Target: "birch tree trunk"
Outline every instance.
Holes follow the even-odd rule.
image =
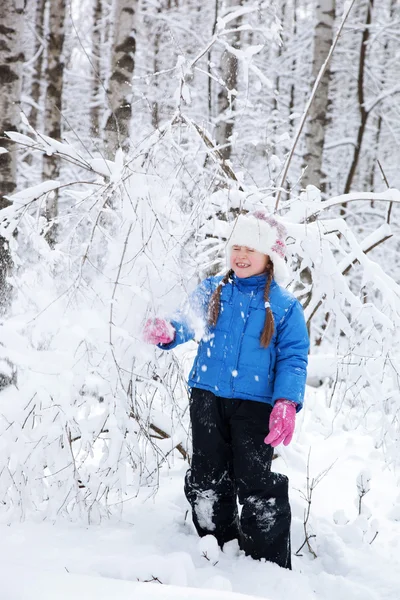
[[[212,51],[212,46],[207,54],[207,62],[208,84],[208,113],[209,121],[211,121],[213,116],[213,81],[211,75]],[[219,7],[219,0],[214,0],[214,16],[212,29],[211,34],[214,35],[216,31],[218,17]]]
[[[0,15],[0,147],[0,210],[11,203],[3,197],[14,192],[16,188],[17,162],[17,157],[14,144],[4,136],[4,132],[17,130],[20,120],[20,109],[19,105],[21,96],[22,71],[24,56],[21,51],[23,31],[23,14],[25,7],[25,0],[2,0]],[[12,266],[8,243],[5,239],[0,236],[0,314],[3,314],[8,304],[9,294],[9,286],[7,282],[7,278]]]
[[[296,90],[294,80],[290,86],[289,103],[289,115],[294,111],[295,103],[295,94]],[[293,0],[293,5],[292,10],[293,18],[292,33],[294,40],[297,35],[297,0]],[[297,67],[297,59],[295,51],[293,54],[292,61],[291,72],[292,70],[292,77],[294,77],[296,73]],[[291,127],[291,135],[295,134],[294,133],[294,129],[292,124]]]
[[[280,78],[281,74],[278,69],[275,77],[274,94],[272,100],[272,105],[271,112],[273,116],[273,122],[271,136],[272,143],[271,144],[271,154],[276,154],[276,140],[278,127],[277,126],[277,116],[279,112],[278,98],[280,93]],[[281,3],[280,9],[281,11],[279,17],[280,23],[284,23],[286,14],[287,2],[285,1]],[[283,43],[278,45],[276,51],[274,52],[273,59],[279,61],[282,54],[283,47]]]
[[[220,153],[224,160],[229,160],[232,153],[231,137],[233,132],[235,116],[236,98],[236,93],[238,82],[238,58],[227,49],[225,49],[222,55],[220,65],[221,77],[225,85],[219,90],[217,103],[218,111],[216,130],[215,136],[217,145],[220,147]],[[231,34],[225,38],[229,45],[236,49],[240,49],[241,39],[241,34],[238,30],[242,19],[239,17],[229,22],[229,29],[234,30]],[[242,0],[229,0],[226,4],[226,13],[230,12],[242,6]]]
[[[346,194],[350,192],[357,168],[360,156],[362,143],[366,128],[369,113],[365,106],[365,94],[364,90],[368,40],[369,41],[372,11],[374,4],[374,0],[367,0],[367,6],[365,24],[362,37],[360,51],[358,71],[357,91],[358,99],[358,105],[360,116],[360,121],[357,134],[357,138],[352,160],[343,193]]]
[[[302,183],[304,187],[311,184],[321,189],[323,176],[322,169],[323,153],[327,120],[328,101],[329,101],[330,68],[328,65],[310,108],[308,126],[305,133],[306,145],[306,152],[303,159],[306,169],[302,179]],[[317,22],[315,27],[313,61],[312,76],[315,81],[321,68],[327,57],[333,40],[333,29],[335,17],[336,0],[319,0],[316,9]]]
[[[161,69],[160,60],[160,55],[162,38],[163,24],[157,20],[156,25],[156,31],[154,37],[154,49],[153,68],[153,72],[156,73]],[[157,93],[158,89],[157,77],[155,77],[152,85],[154,96],[151,102],[151,115],[152,125],[154,129],[158,129],[159,125],[159,108],[158,95]],[[157,6],[156,10],[158,15],[165,9],[162,1],[160,1]]]
[[[96,138],[99,136],[100,126],[100,98],[101,72],[101,63],[100,59],[101,49],[101,32],[103,11],[102,10],[102,0],[95,0],[93,12],[92,42],[91,63],[93,75],[92,94],[92,101],[90,113],[91,125],[91,135]]]
[[[380,146],[383,123],[382,113],[384,113],[384,107],[382,106],[379,112],[376,122],[375,142],[373,148],[373,153],[374,153],[370,170],[370,179],[368,189],[374,191],[378,187],[382,177],[380,170],[377,165],[380,157]],[[383,89],[388,76],[387,71],[387,65],[389,65],[392,57],[395,53],[398,46],[398,40],[387,37],[384,44],[383,51],[383,60],[380,69],[381,88]],[[396,22],[396,12],[400,17],[400,8],[398,0],[391,0],[389,8],[389,23]],[[371,202],[371,207],[373,207],[375,203]]]
[[[44,52],[45,43],[44,38],[44,24],[46,0],[37,0],[35,19],[35,37],[34,55],[38,55],[34,66],[34,70],[32,78],[31,96],[32,102],[32,107],[29,116],[29,124],[36,130],[38,126],[38,116],[39,112],[38,107],[40,105],[42,76]]]
[[[61,140],[62,111],[63,76],[64,66],[63,50],[65,34],[65,21],[66,7],[65,0],[49,0],[49,30],[47,42],[46,90],[45,107],[44,133],[54,139]],[[46,198],[46,219],[53,224],[45,237],[52,248],[55,243],[57,234],[55,220],[58,215],[58,192],[52,192]],[[59,179],[59,165],[56,156],[50,156],[44,158],[43,173],[44,179]]]
[[[295,112],[296,96],[296,78],[299,60],[295,52],[293,52],[292,55],[290,72],[291,72],[292,81],[290,85],[289,94],[289,115]],[[298,5],[298,0],[293,0],[292,3],[292,15],[291,13],[292,21],[291,30],[289,33],[295,41],[298,33],[297,13]],[[286,191],[285,191],[284,199],[289,199],[291,186],[290,179],[289,181],[288,177],[284,185]],[[294,121],[290,119],[289,126],[289,134],[291,138],[295,138],[295,130]]]
[[[0,134],[0,153],[0,209],[9,204],[2,196],[14,193],[16,186],[16,173],[17,163],[15,145],[3,136],[6,130],[16,131],[20,121],[20,109],[19,105],[21,95],[22,69],[24,58],[22,51],[23,15],[25,4],[25,0],[2,0],[0,15]]]
[[[135,65],[136,49],[136,26],[138,11],[138,0],[115,0],[114,34],[113,38],[111,62],[111,74],[108,88],[108,96],[111,113],[108,118],[105,129],[106,138],[105,145],[108,158],[113,158],[117,149],[121,147],[126,151],[129,146],[129,129],[132,112],[131,101],[131,83]]]

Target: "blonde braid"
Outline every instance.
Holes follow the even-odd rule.
[[[270,287],[273,279],[274,273],[274,268],[273,264],[271,260],[269,260],[269,264],[267,265],[268,271],[266,284],[264,290],[264,299],[265,303],[268,303],[266,310],[266,316],[263,330],[261,335],[260,342],[262,347],[267,348],[269,345],[271,340],[274,333],[274,320],[273,315],[271,309],[269,305],[269,297]]]
[[[223,285],[227,284],[233,275],[234,271],[231,268],[225,275],[221,282],[215,290],[212,295],[209,303],[208,310],[208,320],[207,318],[208,325],[215,327],[219,316],[220,308],[220,298]]]

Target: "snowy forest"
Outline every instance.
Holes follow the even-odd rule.
[[[70,540],[70,561],[60,562],[63,572],[137,581],[213,589],[283,600],[296,592],[298,598],[396,600],[399,589],[400,513],[400,224],[400,0],[79,0],[0,0],[0,522],[13,545],[9,523],[73,523],[76,538]],[[204,277],[227,272],[225,255],[228,227],[240,211],[262,208],[286,224],[291,278],[286,285],[303,305],[311,342],[305,407],[298,417],[294,442],[288,449],[276,448],[275,468],[291,476],[294,569],[279,586],[263,589],[264,581],[282,578],[275,567],[250,566],[250,558],[216,555],[192,535],[181,487],[191,448],[186,377],[197,349],[195,340],[167,353],[142,342],[143,325],[148,317],[169,317]],[[125,559],[112,568],[101,555],[83,568],[71,559],[80,528],[121,526],[127,519],[137,523],[135,550],[129,547],[126,528],[120,531]],[[41,530],[19,529],[32,551]],[[15,595],[15,577],[6,600],[36,596]],[[238,562],[236,579],[227,560]],[[48,529],[41,543],[53,543]],[[245,583],[249,569],[253,583]]]

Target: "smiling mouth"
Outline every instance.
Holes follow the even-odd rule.
[[[236,263],[236,266],[240,268],[245,268],[250,266],[250,264],[244,263]]]

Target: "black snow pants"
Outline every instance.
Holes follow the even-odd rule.
[[[240,400],[218,397],[208,391],[193,387],[190,402],[190,409],[193,443],[193,453],[191,467],[187,472],[185,480],[185,493],[192,509],[192,518],[199,536],[214,535],[221,547],[230,540],[237,539],[242,550],[255,559],[265,559],[286,568],[291,569],[290,532],[291,514],[288,496],[288,480],[286,476],[271,472],[273,448],[263,442],[269,430],[270,405],[256,401]],[[237,496],[243,508],[239,519]]]

